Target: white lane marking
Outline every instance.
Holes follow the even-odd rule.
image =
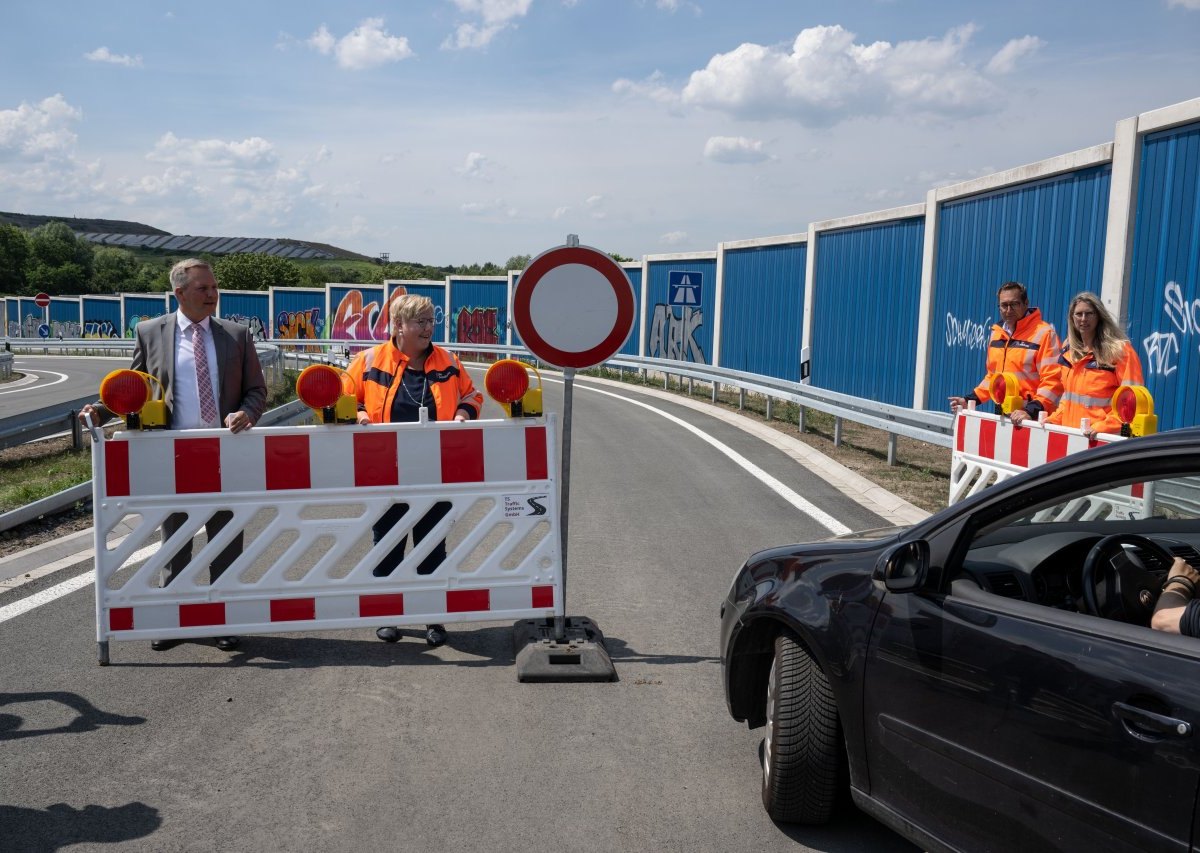
[[[645,409],[667,419],[692,433],[719,451],[775,492],[801,512],[814,520],[836,535],[850,533],[851,529],[801,496],[792,489],[762,469],[728,446],[691,424],[678,417],[640,401],[621,395],[589,386],[576,383],[575,387],[621,400]],[[548,381],[561,381],[553,378]]]
[[[94,585],[95,573],[93,569],[82,574],[0,608],[0,624],[80,589]],[[4,591],[75,564],[94,555],[94,549],[88,549],[72,557],[67,557],[47,566],[17,578],[10,579],[0,584],[0,591]],[[146,559],[157,551],[158,544],[144,547],[133,553],[126,563],[128,565]],[[115,547],[120,541],[114,541],[111,546]],[[12,585],[13,580],[20,581]]]
[[[41,390],[65,382],[69,378],[67,374],[60,373],[56,371],[43,370],[23,369],[22,372],[29,374],[49,374],[60,378],[48,383],[38,383],[22,387],[4,391],[0,391],[0,394],[8,394],[31,390]]]

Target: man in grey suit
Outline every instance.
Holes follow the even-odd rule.
[[[135,333],[136,341],[131,368],[153,375],[162,384],[169,429],[217,428],[223,425],[235,433],[251,428],[260,418],[266,402],[267,386],[248,327],[214,318],[218,300],[217,282],[208,263],[190,258],[173,266],[169,278],[178,303],[178,312],[138,323]],[[242,553],[243,537],[240,531],[209,567],[213,582]],[[165,584],[170,584],[191,560],[192,547],[189,539],[170,561]],[[211,541],[233,516],[231,512],[221,509],[205,522],[207,536]],[[164,522],[161,534],[164,542],[185,523],[186,513],[172,513]],[[106,420],[112,414],[99,404],[83,407],[79,417]],[[237,637],[220,637],[215,642],[223,650],[234,650],[239,644]],[[177,646],[178,640],[161,640],[151,643],[155,651]]]

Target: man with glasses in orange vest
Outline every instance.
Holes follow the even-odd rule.
[[[1058,362],[1061,351],[1061,343],[1052,325],[1042,320],[1040,309],[1029,308],[1027,291],[1024,285],[1015,281],[1003,283],[998,292],[999,310],[1002,322],[993,326],[986,357],[987,374],[973,391],[964,396],[950,396],[950,410],[955,413],[970,400],[981,403],[991,399],[990,380],[996,373],[1014,373],[1024,405],[1009,414],[1010,420],[1016,425],[1028,418],[1036,420],[1041,412],[1053,413],[1063,390]]]

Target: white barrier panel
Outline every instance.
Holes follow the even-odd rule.
[[[563,617],[555,416],[548,419],[451,423],[305,426],[255,429],[235,435],[226,430],[123,432],[93,445],[97,637],[104,660],[107,639],[166,639],[375,626]],[[196,551],[174,579],[163,586],[170,559],[221,510],[232,518]],[[372,574],[380,562],[432,509],[431,528],[387,577]],[[140,566],[130,559],[138,550],[158,542],[161,524],[173,513],[187,514],[179,529]],[[372,525],[397,502],[408,506],[401,519],[372,547]],[[217,579],[209,581],[209,565],[240,533],[243,549]],[[445,539],[447,557],[427,574],[419,573],[422,561]],[[106,540],[123,519],[134,530],[113,548]]]
[[[1026,470],[1105,443],[1126,440],[1120,436],[1102,434],[1092,441],[1081,430],[1027,420],[1017,427],[1005,416],[963,409],[955,416],[949,505]],[[1153,501],[1144,484],[1135,484],[1066,503],[1038,514],[1037,520],[1098,518],[1115,512],[1130,519],[1144,517]]]

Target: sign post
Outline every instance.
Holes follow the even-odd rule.
[[[513,322],[525,346],[539,359],[564,370],[564,402],[561,464],[560,523],[563,594],[565,600],[568,557],[570,470],[574,373],[602,363],[617,353],[632,330],[636,309],[632,287],[624,270],[607,255],[594,248],[580,245],[577,235],[568,235],[566,244],[546,251],[534,258],[517,281],[513,299]],[[579,620],[579,624],[566,624],[575,620],[560,618],[555,619],[554,640],[559,644],[567,641],[568,628],[598,630],[587,620]]]
[[[34,298],[34,303],[43,310],[42,324],[38,330],[39,336],[43,338],[48,338],[50,333],[49,322],[50,324],[49,309],[51,298],[46,292],[39,292]]]

